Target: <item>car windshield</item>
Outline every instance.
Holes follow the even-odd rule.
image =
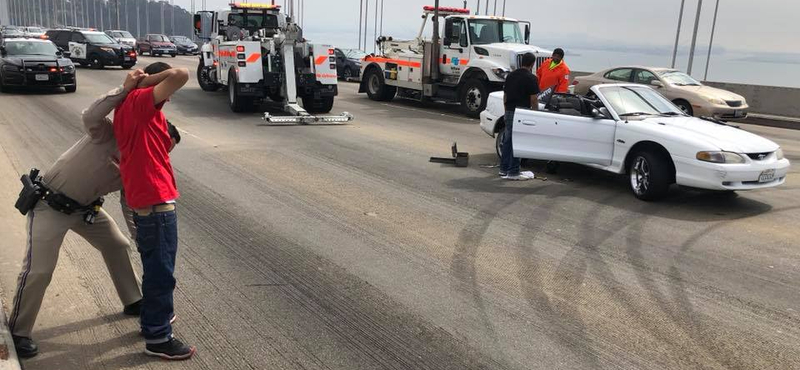
[[[189,40],[189,39],[183,36],[175,36],[170,39],[174,42],[185,43],[191,42]]]
[[[116,44],[117,42],[104,33],[83,33],[84,37],[86,38],[87,42],[94,44]]]
[[[701,83],[696,80],[689,75],[685,73],[679,71],[669,70],[658,72],[662,79],[673,85],[680,86],[701,86]]]
[[[6,51],[8,55],[34,55],[55,56],[57,52],[57,48],[53,43],[49,42],[14,41],[8,41],[5,45]]]
[[[627,118],[637,116],[662,115],[682,115],[681,110],[661,95],[651,88],[643,86],[610,86],[606,87],[600,87],[601,94],[607,99],[612,108],[620,117]]]
[[[350,59],[362,59],[368,54],[358,49],[345,49],[343,51],[346,57]]]
[[[170,42],[169,38],[167,36],[163,35],[151,35],[149,38],[150,41],[161,42]]]
[[[524,41],[517,22],[491,19],[475,19],[469,21],[469,26],[470,36],[472,43],[478,45],[496,43],[523,43]]]
[[[18,36],[23,35],[23,33],[17,29],[7,29],[3,31],[2,30],[3,35],[7,36]]]
[[[27,30],[30,33],[43,33],[44,31],[43,29],[36,27],[28,27]]]
[[[116,37],[125,38],[133,38],[132,34],[126,31],[119,31],[114,33]]]

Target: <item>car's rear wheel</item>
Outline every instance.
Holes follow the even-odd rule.
[[[502,159],[502,143],[504,139],[505,133],[505,126],[503,125],[499,127],[499,130],[496,136],[496,141],[495,146],[496,152],[498,159]]]
[[[97,55],[93,54],[89,58],[90,67],[94,69],[103,69],[104,67],[103,63]]]
[[[685,113],[691,116],[693,116],[693,109],[691,105],[688,101],[680,99],[678,99],[673,101],[674,104]]]
[[[1,74],[0,77],[0,92],[4,92],[4,93],[9,91],[9,89],[3,82],[3,78]]]
[[[74,85],[66,86],[65,87],[65,91],[68,93],[75,93],[77,90],[77,84]]]
[[[642,151],[633,155],[629,163],[628,171],[630,188],[637,198],[645,201],[658,200],[664,197],[667,193],[671,184],[671,176],[670,172],[672,167],[662,153],[656,153],[652,151]]]
[[[347,67],[345,67],[342,74],[342,78],[346,81],[349,81],[352,77],[352,72],[351,68]]]

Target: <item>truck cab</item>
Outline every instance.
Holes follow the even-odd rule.
[[[418,37],[412,40],[398,40],[383,36],[377,40],[381,48],[381,54],[366,57],[362,66],[362,84],[359,92],[365,92],[374,100],[391,100],[395,95],[419,100],[428,99],[461,104],[463,110],[468,116],[477,117],[485,108],[489,93],[502,89],[507,74],[516,69],[525,53],[533,53],[537,58],[537,66],[550,56],[550,51],[529,44],[530,23],[505,17],[470,15],[469,9],[425,6],[423,10],[423,22]],[[437,15],[444,20],[433,24],[440,24],[441,39],[436,46],[434,40],[424,36],[428,18]],[[433,64],[437,66],[439,74],[431,73]],[[434,54],[438,54],[437,63],[431,63]]]

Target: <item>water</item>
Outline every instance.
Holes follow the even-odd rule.
[[[761,61],[758,55],[750,55],[726,53],[712,56],[707,80],[711,81],[800,88],[800,56],[796,62],[791,60],[769,62]],[[567,51],[566,60],[571,70],[586,72],[594,72],[613,67],[625,65],[639,65],[657,67],[669,67],[671,63],[671,52],[665,55],[628,52],[571,49]],[[696,52],[692,74],[696,78],[702,80],[704,76],[706,54],[699,55]],[[688,55],[678,55],[675,68],[686,71],[688,62]],[[751,60],[758,57],[759,61]]]

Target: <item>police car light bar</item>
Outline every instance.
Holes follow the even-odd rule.
[[[438,7],[438,11],[441,13],[456,14],[470,14],[470,10],[465,8],[445,7]],[[427,12],[433,12],[437,9],[436,8],[435,6],[425,6],[424,5],[423,10]]]
[[[249,9],[279,9],[280,5],[267,4],[261,3],[247,3],[233,2],[229,4],[232,8]]]

